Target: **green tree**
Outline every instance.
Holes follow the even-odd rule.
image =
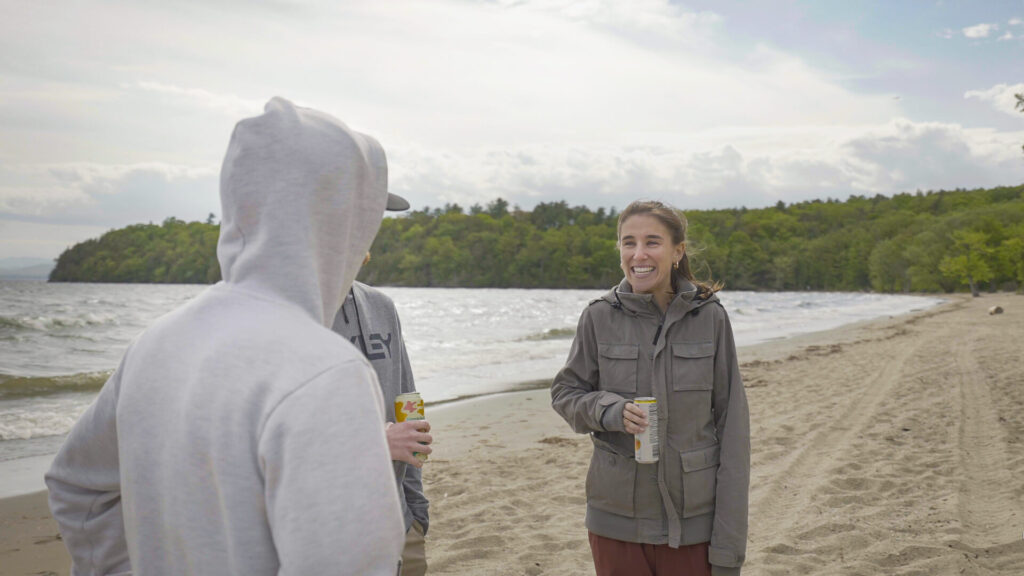
[[[731,234],[726,244],[727,256],[726,266],[727,275],[735,289],[759,290],[765,286],[768,269],[768,260],[762,248],[743,231],[738,231]]]
[[[1007,275],[1016,284],[1018,292],[1024,292],[1024,224],[1017,226],[1011,230],[1009,237],[1001,243],[997,250],[998,257],[1003,269],[1007,271]]]
[[[928,229],[914,236],[907,245],[903,253],[909,266],[907,270],[910,282],[910,290],[914,291],[935,292],[944,291],[953,287],[948,285],[948,281],[939,270],[939,264],[946,252],[950,243],[948,236],[937,230]]]
[[[983,232],[966,230],[959,230],[952,233],[953,245],[953,253],[944,257],[940,263],[940,269],[945,276],[967,284],[974,298],[980,295],[976,284],[989,280],[994,275],[988,261],[990,250],[987,245],[988,238]]]
[[[931,291],[954,291],[972,283],[966,280],[968,270],[975,285],[986,282],[991,289],[1024,286],[1020,245],[1024,240],[1024,185],[981,190],[921,191],[885,196],[852,196],[845,200],[811,201],[759,209],[688,211],[687,249],[693,273],[700,279],[723,282],[729,289]],[[433,209],[427,208],[384,219],[371,249],[372,259],[359,273],[362,280],[379,285],[496,287],[607,288],[622,279],[616,244],[617,210],[571,206],[563,201],[541,203],[527,212],[498,198],[485,206],[474,204],[467,213],[456,203]],[[212,283],[221,278],[216,252],[219,229],[209,217],[206,222],[187,222],[168,217],[162,224],[135,224],[71,246],[61,254],[50,279],[56,281]],[[981,243],[954,242],[967,231],[983,235]],[[988,271],[976,272],[980,261]]]
[[[891,239],[878,243],[873,249],[869,258],[869,273],[872,289],[885,292],[909,291],[910,285],[910,280],[908,272],[909,265],[903,251],[903,241],[899,239]]]
[[[487,204],[486,212],[494,218],[499,219],[508,214],[509,203],[500,197]]]

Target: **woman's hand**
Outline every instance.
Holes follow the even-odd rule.
[[[627,402],[623,410],[623,419],[625,431],[630,434],[639,434],[646,430],[648,426],[648,420],[644,411],[631,402]]]
[[[424,464],[414,454],[414,452],[429,454],[433,451],[429,445],[432,441],[432,436],[428,433],[431,425],[425,420],[411,420],[399,423],[387,423],[386,434],[390,455],[392,460],[405,462],[417,468],[421,468]]]

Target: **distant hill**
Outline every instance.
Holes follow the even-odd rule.
[[[52,259],[15,257],[0,259],[0,279],[37,280],[46,280],[51,272],[55,267],[55,263]]]
[[[87,240],[70,247],[62,253],[49,277],[50,282],[172,283],[214,283],[220,279],[220,268],[215,254],[220,226],[207,222],[185,222],[172,217],[165,220],[161,225],[139,224],[106,232],[100,238]]]
[[[684,210],[689,222],[687,250],[696,277],[720,281],[732,290],[807,290],[905,292],[947,292],[965,289],[1020,289],[1024,284],[1024,185],[1020,186],[987,189],[908,193],[810,201],[758,209]],[[539,203],[532,211],[519,210],[500,198],[483,207],[474,204],[468,211],[457,205],[413,211],[398,218],[385,218],[371,250],[372,258],[359,274],[369,284],[399,286],[560,288],[605,288],[621,279],[616,241],[617,211],[568,206],[566,202]],[[215,283],[221,276],[215,253],[219,227],[211,223],[185,222],[171,218],[160,225],[133,225],[68,248],[49,277],[51,281]]]

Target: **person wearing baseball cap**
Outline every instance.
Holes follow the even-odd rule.
[[[396,423],[394,401],[398,395],[416,391],[414,380],[396,308],[391,298],[379,290],[356,280],[335,317],[332,329],[346,338],[361,351],[375,369],[385,402],[386,433],[405,524],[406,536],[402,556],[401,576],[421,576],[426,573],[425,536],[429,526],[428,501],[424,494],[421,469],[423,464],[413,453],[430,454],[432,439],[429,422],[425,420]],[[409,209],[409,203],[402,197],[388,193],[387,211],[402,211]],[[364,264],[371,256],[367,253]]]

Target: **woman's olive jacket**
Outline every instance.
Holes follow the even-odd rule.
[[[715,574],[739,574],[746,548],[749,475],[749,415],[728,316],[714,293],[699,297],[695,285],[677,276],[679,292],[663,315],[649,294],[634,294],[626,280],[584,309],[566,364],[551,384],[552,406],[578,433],[590,433],[594,446],[587,482],[587,528],[596,534],[624,541],[678,546],[710,541],[709,559]],[[658,464],[638,464],[634,458],[634,437],[624,431],[622,410],[629,399],[650,395],[657,399],[659,452]]]

